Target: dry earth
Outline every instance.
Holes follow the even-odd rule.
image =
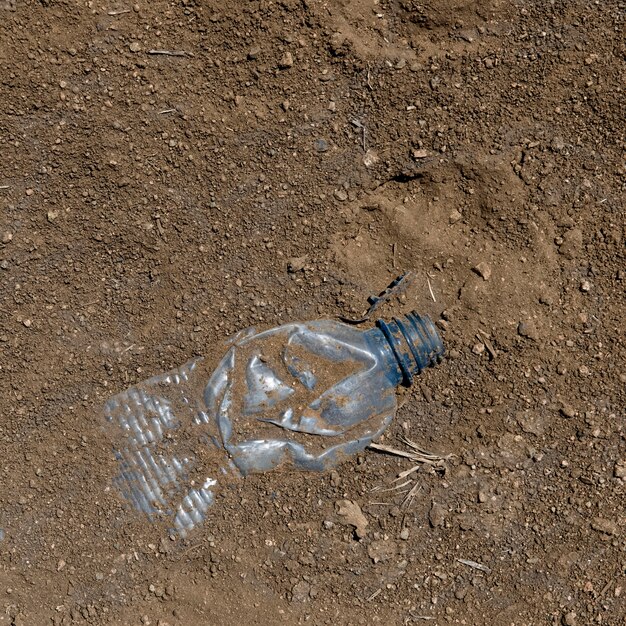
[[[565,0],[210,0],[147,1],[1,0],[0,10],[0,626],[55,625],[329,624],[612,625],[626,624],[626,275],[625,2]],[[383,442],[397,447],[399,434],[450,457],[444,471],[419,471],[419,491],[407,507],[400,492],[371,490],[388,485],[409,462],[368,450],[327,475],[280,472],[244,479],[222,491],[206,525],[181,540],[129,509],[110,484],[116,470],[101,415],[107,397],[193,357],[217,353],[225,337],[247,326],[363,313],[368,298],[406,269],[417,275],[407,293],[380,309],[386,318],[414,308],[438,320],[449,356],[403,395],[401,409]],[[360,540],[338,513],[337,501],[355,501],[369,523]]]

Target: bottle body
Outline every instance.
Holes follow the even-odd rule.
[[[258,333],[253,328],[241,332],[230,341],[221,360],[208,377],[205,358],[196,358],[176,370],[148,380],[110,399],[104,408],[108,425],[118,430],[113,446],[122,470],[116,482],[124,495],[139,509],[151,516],[172,516],[175,529],[183,533],[200,523],[213,503],[216,484],[228,475],[267,471],[286,465],[302,470],[325,470],[335,466],[342,460],[363,449],[386,429],[396,413],[396,385],[410,383],[411,367],[414,372],[437,361],[444,349],[430,320],[418,317],[419,325],[407,315],[403,322],[396,320],[365,332],[331,319],[289,324]]]

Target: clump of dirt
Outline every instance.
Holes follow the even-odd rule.
[[[626,396],[624,87],[624,6],[619,2],[345,0],[108,2],[0,1],[0,137],[0,516],[0,626],[27,624],[259,624],[414,623],[461,624],[619,624],[626,612],[625,527]],[[387,318],[414,309],[434,317],[444,337],[448,358],[414,382],[382,443],[398,448],[400,434],[448,458],[445,469],[422,467],[414,478],[422,483],[407,507],[402,489],[384,491],[411,463],[369,449],[328,474],[280,472],[228,482],[204,525],[183,539],[132,511],[112,486],[117,466],[102,421],[106,398],[202,354],[210,362],[226,337],[248,326],[271,327],[287,321],[362,316],[367,300],[409,269],[417,277],[405,292],[376,311]],[[346,502],[364,517],[359,535],[338,512]]]

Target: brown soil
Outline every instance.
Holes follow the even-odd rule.
[[[0,626],[55,624],[439,624],[498,625],[626,623],[626,332],[624,3],[616,0],[371,0],[141,1],[3,0],[0,11]],[[287,321],[363,314],[369,297],[406,269],[418,277],[404,296],[380,308],[385,317],[415,309],[439,319],[449,358],[423,375],[408,393],[383,443],[399,447],[399,434],[451,457],[444,472],[419,472],[420,490],[408,507],[399,492],[381,491],[410,462],[369,450],[328,474],[275,473],[238,480],[221,493],[207,523],[182,541],[130,510],[109,483],[117,470],[102,425],[102,407],[108,396],[201,354],[213,355],[223,338],[249,325],[268,327]],[[360,540],[339,513],[339,500],[356,501],[369,523]]]

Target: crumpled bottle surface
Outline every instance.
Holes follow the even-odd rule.
[[[288,465],[301,470],[327,470],[364,448],[387,428],[397,409],[395,388],[400,384],[410,385],[413,376],[424,368],[437,363],[443,353],[442,343],[430,318],[413,313],[388,323],[378,320],[377,327],[364,331],[340,322],[324,320],[288,324],[262,332],[247,328],[224,345],[224,355],[212,372],[207,372],[207,359],[199,357],[170,372],[149,379],[111,398],[103,409],[121,471],[115,481],[123,496],[151,518],[169,517],[175,530],[184,534],[202,522],[213,503],[218,482],[232,473],[244,475]]]

